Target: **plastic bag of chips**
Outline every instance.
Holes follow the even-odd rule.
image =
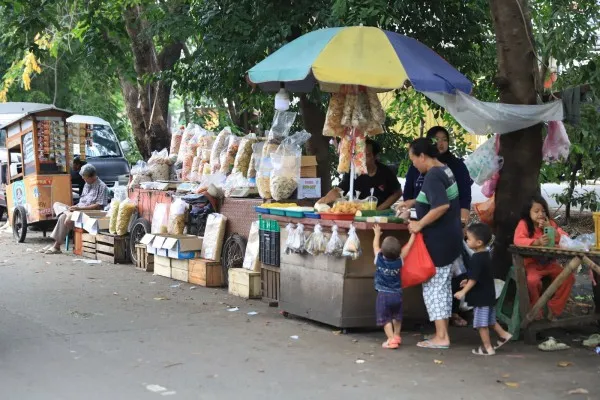
[[[308,237],[305,244],[305,248],[308,253],[314,256],[322,254],[326,251],[327,241],[325,236],[321,224],[315,225],[313,233]]]
[[[341,122],[342,120],[346,95],[342,93],[333,93],[331,96],[326,116],[323,132],[323,136],[339,137],[343,137],[345,133],[345,129]]]
[[[168,233],[174,235],[182,235],[184,231],[186,223],[186,212],[188,208],[188,204],[180,198],[176,198],[172,203],[170,207],[169,213],[168,226]]]
[[[331,229],[332,233],[326,246],[325,253],[327,255],[338,257],[342,257],[344,247],[344,243],[341,238],[339,234],[337,225],[333,225]]]
[[[362,252],[360,241],[356,232],[356,228],[352,225],[351,225],[348,233],[348,237],[345,243],[344,243],[342,255],[351,258],[352,260],[356,260],[361,256]]]
[[[132,201],[130,199],[126,199],[124,202],[120,203],[118,213],[116,230],[116,234],[121,236],[127,234],[129,225],[132,217],[136,209],[136,204]]]

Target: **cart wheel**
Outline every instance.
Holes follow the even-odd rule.
[[[6,208],[2,206],[0,206],[0,219],[1,221],[6,211]],[[8,217],[7,218],[8,220]]]
[[[225,285],[228,285],[228,271],[232,268],[241,268],[243,264],[243,260],[245,255],[246,245],[246,239],[237,234],[233,234],[226,240],[224,245],[223,245],[221,261]]]
[[[136,244],[140,243],[140,242],[144,235],[151,232],[151,225],[145,218],[139,218],[135,220],[130,231],[130,239],[129,244],[130,258],[133,264],[137,264],[137,259]]]
[[[19,243],[23,243],[25,241],[27,232],[27,214],[25,208],[20,206],[14,210],[13,215],[13,219],[12,224],[14,237]]]

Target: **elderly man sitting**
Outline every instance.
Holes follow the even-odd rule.
[[[74,224],[71,220],[72,211],[101,210],[109,203],[108,189],[105,183],[98,178],[95,166],[88,164],[81,167],[80,173],[85,183],[78,205],[70,207],[60,203],[53,204],[56,215],[60,214],[55,228],[51,235],[55,242],[54,244],[46,248],[45,254],[57,254],[61,253],[60,247],[63,244],[68,233],[72,229]]]

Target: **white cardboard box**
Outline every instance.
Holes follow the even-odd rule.
[[[203,238],[191,235],[168,235],[146,234],[139,243],[146,244],[148,254],[154,254],[158,256],[167,257],[174,259],[186,260],[199,257],[201,248],[202,248]]]
[[[297,199],[303,199],[307,198],[312,199],[316,199],[321,198],[321,178],[300,178],[298,182]]]
[[[91,210],[89,211],[74,211],[71,216],[71,221],[73,221],[76,228],[81,228],[85,229],[86,221],[89,224],[93,225],[93,221],[101,219],[103,220],[106,219],[106,222],[102,222],[102,226],[107,226],[101,229],[108,229],[109,219],[105,217],[107,217],[107,212],[103,211],[95,211]]]

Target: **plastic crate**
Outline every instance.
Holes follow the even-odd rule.
[[[258,207],[255,207],[255,211],[258,213],[263,214],[270,214],[270,209],[261,207],[256,206]]]
[[[321,218],[320,214],[316,213],[305,212],[304,215],[306,218],[313,219],[321,219]]]
[[[259,259],[263,264],[279,267],[280,263],[280,229],[277,221],[259,219]]]

